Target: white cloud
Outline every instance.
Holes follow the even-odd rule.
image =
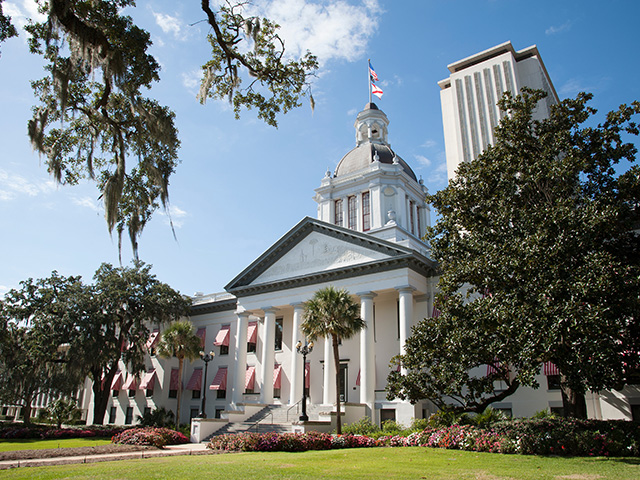
[[[421,166],[426,167],[430,167],[432,164],[431,160],[430,160],[426,157],[422,155],[415,154],[414,156],[420,165]]]
[[[563,97],[568,96],[574,96],[578,93],[584,91],[592,91],[592,88],[586,87],[580,80],[576,79],[569,79],[558,89],[558,93]]]
[[[4,285],[0,285],[0,294],[5,294],[10,288]]]
[[[185,87],[189,90],[194,91],[196,94],[199,89],[200,84],[203,74],[201,69],[196,69],[198,70],[193,70],[189,72],[182,73],[182,82]]]
[[[190,216],[190,214],[181,208],[174,205],[170,205],[168,213],[164,211],[158,211],[158,214],[166,218],[164,221],[167,224],[172,224],[174,228],[181,228],[184,224],[184,219]]]
[[[572,21],[568,21],[563,24],[559,26],[552,26],[546,29],[545,32],[546,35],[552,35],[556,34],[561,33],[570,29],[572,25]]]
[[[171,34],[175,39],[182,40],[187,40],[187,31],[184,27],[184,23],[178,17],[167,14],[159,13],[152,11],[154,17],[157,25],[161,28],[163,32],[167,34]]]
[[[23,0],[19,4],[12,2],[3,2],[3,13],[11,17],[12,19],[12,23],[21,29],[27,24],[27,20],[31,19],[38,22],[42,22],[46,20],[46,16],[38,12],[38,4],[33,0]]]
[[[101,212],[100,203],[96,200],[95,200],[87,196],[82,197],[72,197],[72,202],[79,206],[88,208],[96,212]]]
[[[33,197],[43,193],[48,193],[55,190],[56,186],[54,181],[50,180],[31,181],[19,175],[8,172],[0,169],[0,200],[4,201],[13,200],[18,196],[25,195]]]
[[[427,139],[421,146],[427,148],[432,148],[436,146],[437,144],[437,142],[431,139]]]
[[[358,58],[365,52],[369,39],[377,29],[379,15],[382,11],[377,0],[364,0],[355,6],[343,0],[331,0],[323,2],[312,2],[304,0],[269,0],[261,5],[260,14],[272,20],[281,26],[279,33],[285,42],[286,54],[293,57],[302,56],[308,49],[317,56],[321,65],[332,59],[352,61]]]
[[[352,117],[356,116],[359,111],[358,109],[354,108],[347,111],[347,115],[348,117]]]

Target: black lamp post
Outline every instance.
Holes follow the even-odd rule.
[[[204,379],[202,387],[202,397],[201,410],[198,416],[200,418],[207,418],[205,410],[206,399],[207,381],[208,363],[214,359],[215,353],[211,351],[208,354],[203,351],[199,352],[201,358],[205,363]]]
[[[305,338],[305,343],[303,346],[301,341],[297,342],[296,349],[298,353],[302,354],[303,358],[303,380],[302,387],[303,391],[302,402],[302,414],[299,418],[300,421],[308,421],[309,419],[306,410],[306,397],[305,393],[306,375],[306,356],[312,352],[313,348],[313,341],[307,344]]]

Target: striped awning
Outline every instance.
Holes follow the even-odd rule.
[[[554,363],[550,362],[545,362],[543,368],[543,372],[545,376],[561,375],[560,374],[560,372],[558,368]]]
[[[137,388],[137,381],[136,376],[130,374],[127,380],[123,386],[123,390],[136,390]]]
[[[214,343],[215,346],[229,346],[230,329],[230,325],[223,325],[216,336]]]
[[[156,373],[155,374],[155,369],[152,369],[147,372],[143,378],[139,388],[142,390],[152,390],[154,389]]]
[[[197,334],[195,335],[201,339],[201,346],[204,350],[205,345],[206,335],[206,328],[199,328],[196,333]]]
[[[256,321],[252,321],[248,323],[247,340],[248,343],[257,343],[257,323]]]
[[[226,390],[227,371],[227,367],[219,367],[219,368],[213,381],[209,388],[212,390]]]
[[[279,389],[281,388],[282,378],[282,366],[277,364],[275,366],[274,364],[273,381],[273,388]]]
[[[170,380],[170,384],[169,389],[172,390],[178,390],[180,386],[179,372],[179,368],[172,368],[171,371]]]
[[[117,371],[112,381],[111,388],[111,390],[120,390],[122,383],[122,372],[118,371]]]
[[[310,375],[311,371],[310,364],[308,361],[306,364],[305,362],[305,383],[304,388],[310,388]]]
[[[245,381],[245,390],[253,390],[255,386],[255,366],[247,366],[246,370]]]
[[[203,374],[202,368],[195,368],[187,384],[186,390],[200,391],[202,387],[202,372]]]
[[[155,346],[158,342],[160,338],[159,333],[159,329],[155,329],[150,335],[146,343],[146,349],[150,352]]]

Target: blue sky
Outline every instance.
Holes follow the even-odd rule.
[[[411,165],[433,193],[447,185],[438,81],[448,76],[448,64],[509,40],[517,50],[536,44],[560,98],[573,97],[580,91],[594,92],[593,106],[603,113],[640,98],[640,69],[638,58],[640,3],[633,0],[557,0],[553,1],[485,0],[254,0],[257,6],[282,25],[282,34],[291,52],[310,50],[318,55],[322,65],[312,89],[317,104],[313,115],[308,104],[280,118],[278,130],[265,125],[250,111],[235,121],[227,103],[210,101],[204,107],[196,101],[198,68],[207,60],[206,24],[188,25],[203,19],[198,2],[138,1],[132,13],[138,24],[152,33],[152,51],[162,66],[161,81],[150,94],[176,112],[182,145],[179,166],[170,184],[170,203],[177,241],[173,238],[166,215],[156,214],[140,239],[140,257],[154,267],[157,277],[185,294],[217,292],[304,216],[316,217],[316,205],[312,197],[328,167],[332,169],[355,144],[353,122],[368,100],[366,58],[371,58],[385,94],[377,103],[390,119],[389,138],[394,150]],[[109,237],[95,185],[56,186],[27,140],[26,127],[34,101],[29,82],[44,76],[39,58],[28,53],[24,31],[19,38],[0,44],[0,225],[0,295],[29,277],[42,278],[56,270],[63,275],[82,275],[88,282],[101,262],[118,263],[117,239]],[[3,9],[19,24],[33,11],[32,0],[4,0]],[[123,262],[127,263],[132,256],[127,242],[123,244]]]

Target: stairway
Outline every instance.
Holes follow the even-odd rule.
[[[292,422],[297,421],[300,415],[296,408],[291,408],[287,405],[283,406],[277,405],[268,405],[246,419],[242,422],[230,422],[205,439],[206,442],[214,436],[247,432],[256,433],[266,433],[270,432],[281,433],[288,433],[292,431]],[[321,407],[313,405],[308,405],[307,410],[307,414],[311,420],[318,420]]]

